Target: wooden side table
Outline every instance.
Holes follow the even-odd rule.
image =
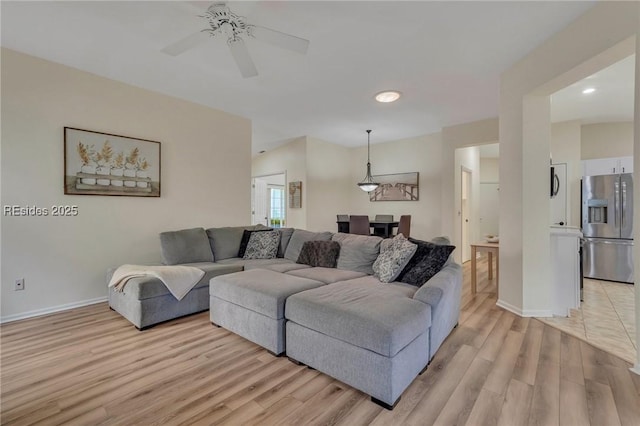
[[[496,263],[496,288],[498,299],[499,297],[499,243],[480,242],[471,244],[471,294],[476,295],[477,277],[477,272],[476,263],[477,251],[488,251],[488,278],[489,280],[493,279],[493,256],[495,253]]]

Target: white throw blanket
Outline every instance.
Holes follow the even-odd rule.
[[[133,278],[151,276],[161,280],[176,299],[181,300],[199,281],[204,276],[205,272],[195,267],[179,265],[163,266],[127,265],[121,265],[114,273],[108,285],[110,287],[114,287],[115,291],[123,292],[127,281]]]

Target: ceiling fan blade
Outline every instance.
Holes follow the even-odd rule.
[[[209,32],[205,31],[199,31],[184,38],[172,44],[165,47],[161,51],[172,56],[176,56],[181,54],[190,49],[195,47],[210,38]]]
[[[257,70],[242,39],[238,38],[234,40],[229,40],[228,43],[231,53],[243,77],[246,78],[257,76],[258,74]]]
[[[308,40],[267,28],[259,26],[253,26],[248,26],[250,35],[256,38],[282,48],[294,51],[302,54],[306,53],[310,42]]]

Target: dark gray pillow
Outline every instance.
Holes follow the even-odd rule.
[[[313,232],[299,229],[295,229],[292,235],[284,255],[286,259],[296,262],[300,254],[304,242],[309,241],[330,241],[333,234],[330,232]]]
[[[166,232],[160,233],[161,253],[163,263],[167,265],[202,262],[213,262],[214,258],[207,236],[207,234],[203,228],[192,228],[183,230]]]
[[[397,278],[396,281],[405,283],[420,287],[427,281],[440,271],[455,247],[450,245],[442,245],[409,238],[409,241],[418,246],[416,252]]]
[[[300,264],[305,264],[314,267],[336,268],[338,258],[340,251],[340,243],[333,241],[308,241],[304,243],[297,261]]]
[[[277,231],[268,231],[264,232],[251,232],[249,240],[243,259],[272,259],[276,258],[280,239],[280,233]]]
[[[284,258],[284,256],[294,230],[294,228],[280,228],[276,229],[281,233],[280,245],[279,245],[277,257],[280,258]]]
[[[266,228],[264,229],[243,230],[243,234],[241,240],[237,257],[242,258],[243,258],[246,251],[247,246],[252,233],[255,232],[262,232],[274,230],[271,228]]]

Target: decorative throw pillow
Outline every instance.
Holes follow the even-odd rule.
[[[246,250],[242,259],[271,259],[276,258],[281,234],[277,231],[268,231],[264,232],[255,232],[251,233]]]
[[[420,287],[427,281],[440,271],[455,248],[456,246],[436,244],[429,242],[409,238],[409,240],[417,245],[416,253],[402,271],[397,279],[398,281]]]
[[[317,267],[336,268],[338,258],[340,251],[340,243],[333,241],[308,241],[303,244],[297,263],[309,265],[313,267]]]
[[[161,252],[163,264],[168,265],[203,262],[214,262],[214,257],[204,228],[193,228],[176,231],[164,232],[160,233]]]
[[[382,244],[380,253],[373,265],[374,275],[382,282],[388,283],[394,281],[413,256],[417,249],[417,245],[408,241],[401,233],[391,240],[384,240]]]
[[[243,258],[250,238],[253,232],[260,232],[271,231],[274,229],[270,228],[266,228],[262,229],[245,229],[243,232],[237,257],[242,258]]]
[[[304,242],[309,241],[320,241],[318,240],[326,241],[330,240],[333,234],[330,232],[315,232],[299,229],[295,229],[284,253],[284,258],[296,262],[300,254]]]

